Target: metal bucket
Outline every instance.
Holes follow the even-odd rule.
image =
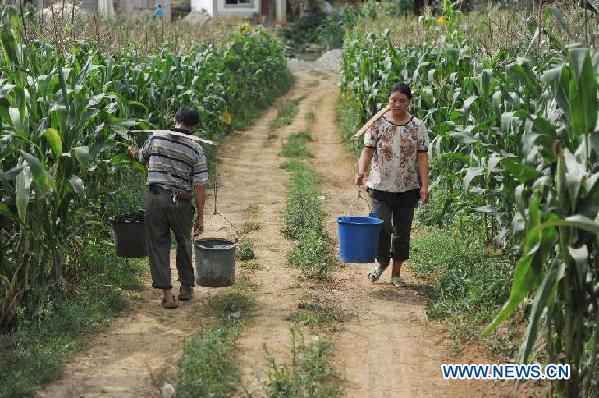
[[[214,238],[200,239],[194,242],[195,253],[196,281],[200,286],[211,287],[223,287],[232,285],[235,281],[235,252],[236,244],[226,239]]]
[[[116,252],[117,256],[127,258],[140,258],[147,257],[147,238],[145,224],[143,221],[113,221],[112,226],[116,236]]]

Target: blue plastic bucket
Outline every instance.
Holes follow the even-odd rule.
[[[340,249],[340,257],[343,262],[348,263],[373,263],[376,254],[380,230],[384,221],[372,215],[367,217],[359,216],[341,216],[337,218],[338,232],[338,237]]]

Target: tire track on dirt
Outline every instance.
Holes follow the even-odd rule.
[[[262,230],[255,232],[257,261],[263,268],[252,273],[251,279],[258,287],[256,302],[256,312],[251,326],[243,331],[238,343],[239,364],[242,374],[243,389],[237,392],[242,396],[250,395],[256,397],[265,395],[264,388],[268,372],[264,344],[278,363],[287,362],[291,346],[290,323],[283,318],[296,309],[303,293],[301,287],[298,283],[299,271],[287,267],[287,253],[293,245],[282,236],[280,212],[284,206],[286,194],[287,173],[278,166],[286,160],[279,155],[285,140],[291,133],[306,130],[308,123],[305,118],[305,110],[312,107],[314,89],[308,83],[315,79],[306,74],[296,75],[295,87],[284,98],[289,99],[303,98],[299,104],[299,111],[291,125],[272,131],[269,126],[262,126],[261,139],[264,146],[253,149],[254,167],[248,169],[245,176],[241,173],[231,174],[230,179],[241,184],[247,178],[256,180],[257,184],[249,189],[247,193],[240,193],[244,200],[256,203],[261,207],[264,214]]]

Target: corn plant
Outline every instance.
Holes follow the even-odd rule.
[[[556,392],[569,396],[589,393],[597,364],[599,270],[597,249],[599,192],[599,127],[597,123],[597,71],[592,62],[592,52],[578,46],[565,47],[545,25],[540,29],[549,39],[550,47],[532,57],[507,58],[505,52],[489,58],[480,55],[464,36],[459,24],[460,14],[449,10],[446,3],[446,18],[441,29],[432,17],[421,20],[434,30],[427,41],[414,45],[396,46],[387,31],[362,38],[348,35],[343,63],[343,91],[357,100],[359,106],[356,110],[364,122],[386,102],[387,88],[397,81],[407,81],[416,93],[412,108],[432,130],[431,147],[434,185],[442,185],[444,211],[452,205],[464,210],[482,213],[487,226],[488,240],[500,243],[515,253],[516,262],[510,299],[486,332],[491,331],[527,298],[531,297],[529,321],[519,358],[522,362],[531,360],[534,353],[532,349],[542,327],[551,362],[571,364],[573,376],[569,381],[556,382]],[[560,15],[554,10],[548,9],[543,16]]]
[[[66,244],[85,226],[95,203],[101,203],[113,168],[126,161],[125,148],[136,140],[138,146],[145,137],[134,137],[127,131],[133,127],[168,127],[176,109],[185,106],[200,109],[203,135],[213,136],[229,130],[223,114],[242,115],[248,102],[255,107],[262,106],[287,89],[290,80],[282,48],[276,39],[264,31],[230,33],[221,45],[203,43],[183,55],[174,53],[164,46],[146,56],[133,48],[117,54],[105,53],[91,43],[77,43],[70,47],[58,47],[25,36],[23,19],[12,6],[0,10],[0,38],[2,46],[0,61],[0,234],[3,238],[0,266],[0,327],[15,324],[18,313],[28,317],[37,315],[47,302],[49,291],[58,299],[65,267],[69,266]]]

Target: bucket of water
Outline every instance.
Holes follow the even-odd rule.
[[[217,238],[208,238],[204,239],[195,240],[194,246],[195,250],[196,281],[200,286],[211,287],[223,287],[232,285],[235,281],[235,252],[236,244],[229,240]]]
[[[361,216],[341,216],[337,218],[338,232],[338,237],[340,248],[340,257],[343,262],[348,263],[373,263],[376,254],[380,232],[383,221],[372,214],[367,217]]]
[[[116,238],[115,244],[117,256],[127,258],[142,258],[147,256],[146,229],[144,219],[144,209],[134,213],[117,215],[111,222]]]

